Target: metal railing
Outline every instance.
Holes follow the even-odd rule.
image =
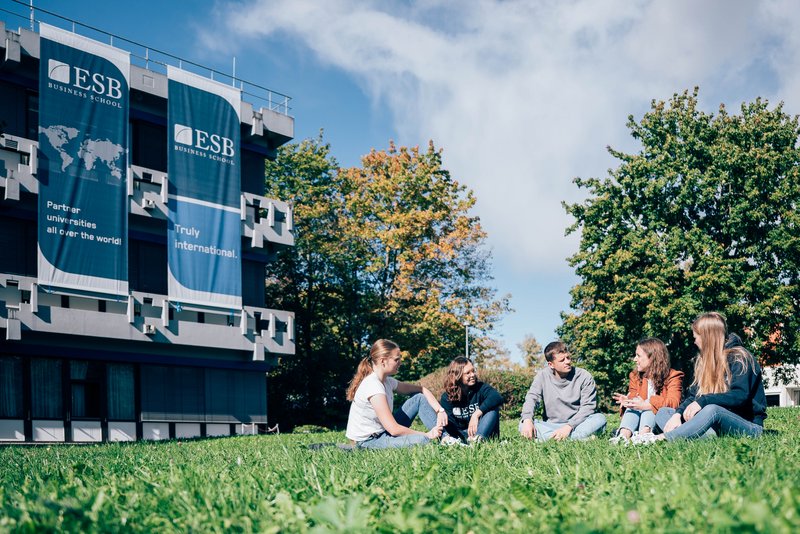
[[[229,74],[145,45],[63,16],[48,10],[41,9],[20,0],[7,0],[21,9],[29,10],[28,15],[1,8],[0,11],[30,22],[31,30],[35,32],[35,23],[44,22],[72,32],[128,51],[131,55],[131,64],[166,75],[167,65],[171,65],[220,82],[228,84],[241,90],[244,98],[256,107],[260,106],[277,113],[289,116],[291,97],[257,84],[235,77],[235,57],[233,64],[233,73]]]

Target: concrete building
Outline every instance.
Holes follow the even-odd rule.
[[[168,289],[168,80],[164,63],[176,66],[179,60],[151,49],[131,44],[130,51],[127,200],[128,294],[116,296],[42,284],[37,269],[37,241],[42,221],[38,200],[42,159],[39,148],[40,70],[40,33],[13,27],[28,23],[1,13],[0,28],[0,292],[0,441],[55,442],[115,441],[232,435],[259,432],[268,422],[266,373],[281,354],[294,355],[294,314],[270,308],[264,294],[264,265],[274,258],[276,249],[295,244],[291,205],[264,196],[264,160],[275,158],[277,148],[292,139],[294,126],[287,97],[236,79],[227,82],[243,89],[240,114],[241,142],[241,308],[233,310],[170,301]],[[80,33],[80,25],[50,17],[48,23]],[[220,74],[194,66],[196,73],[220,81]],[[106,40],[124,49],[128,43],[121,39]]]
[[[765,390],[768,406],[778,406],[782,407],[791,406],[800,406],[800,366],[789,366],[778,367],[772,366],[763,368],[763,375],[765,386]]]

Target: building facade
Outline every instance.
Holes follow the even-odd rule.
[[[765,393],[768,406],[776,406],[785,407],[800,406],[800,366],[794,365],[785,365],[779,367],[775,366],[763,367],[763,376],[765,383]]]
[[[39,31],[17,30],[0,20],[0,261],[0,442],[79,442],[219,436],[256,432],[268,423],[266,372],[277,362],[277,356],[294,354],[294,314],[270,308],[264,297],[264,268],[279,248],[295,244],[291,205],[264,196],[264,160],[275,158],[278,147],[292,139],[294,126],[286,97],[274,93],[250,95],[239,80],[231,80],[229,133],[218,135],[187,123],[201,102],[216,102],[226,90],[207,76],[151,61],[151,53],[111,47],[65,31],[40,25]],[[73,101],[76,107],[95,103],[124,112],[117,145],[94,124],[83,130],[45,122],[44,114],[68,115]],[[118,55],[130,63],[120,68],[122,81],[77,65],[84,58],[107,63]],[[83,214],[96,212],[99,219],[117,200],[122,207],[116,217],[116,235],[104,235],[101,223]],[[193,194],[194,185],[217,187],[223,178],[210,164],[227,165],[225,201],[207,197],[203,189]],[[52,193],[73,168],[79,175],[66,192]],[[201,232],[221,234],[214,243],[188,242]],[[181,166],[181,157],[198,159],[205,167]],[[108,195],[98,186],[110,182],[121,193]],[[105,278],[92,272],[107,268],[121,274]],[[87,121],[106,111],[86,108]],[[85,50],[100,50],[100,60]]]

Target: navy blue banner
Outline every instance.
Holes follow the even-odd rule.
[[[240,131],[240,94],[238,90],[174,68],[168,68],[168,129],[169,135],[168,182],[169,186],[168,223],[169,298],[173,301],[227,308],[241,308],[241,296]]]
[[[38,278],[40,284],[96,292],[124,295],[128,294],[127,206],[129,61],[129,53],[41,23],[40,33],[39,153],[38,174],[39,183]]]

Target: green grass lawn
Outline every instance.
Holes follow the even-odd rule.
[[[648,532],[731,531],[800,532],[800,409],[770,409],[766,427],[780,431],[757,440],[732,438],[636,447],[613,447],[605,440],[539,444],[523,440],[516,434],[516,421],[503,421],[503,440],[469,448],[433,446],[402,450],[343,452],[333,447],[311,452],[307,443],[345,441],[342,433],[243,437],[177,442],[0,448],[0,531],[246,531],[276,532],[383,531],[387,532],[594,531]]]

